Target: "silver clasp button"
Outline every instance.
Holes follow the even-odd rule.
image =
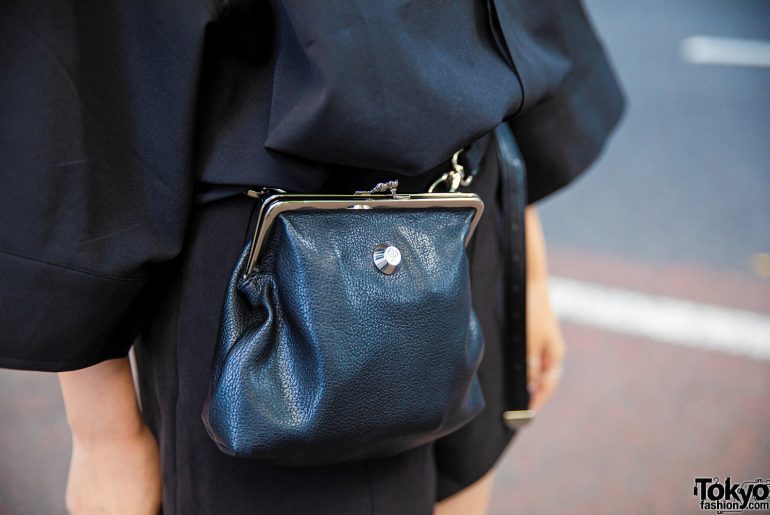
[[[378,270],[384,274],[389,275],[394,274],[402,259],[400,250],[395,246],[384,243],[378,243],[373,250],[373,261]]]

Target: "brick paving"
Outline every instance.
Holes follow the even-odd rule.
[[[567,324],[565,331],[569,349],[561,387],[533,424],[522,432],[500,464],[493,502],[492,514],[702,514],[692,493],[694,476],[729,477],[742,481],[759,477],[770,478],[770,363],[634,339]]]

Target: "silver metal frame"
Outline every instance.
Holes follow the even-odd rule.
[[[383,194],[358,193],[354,194],[329,195],[309,194],[274,194],[266,197],[261,206],[248,260],[245,274],[251,273],[255,266],[268,231],[277,217],[283,212],[305,209],[403,209],[448,207],[453,208],[472,207],[475,211],[464,245],[469,243],[484,209],[484,203],[476,193],[447,193]],[[260,197],[264,192],[249,192],[249,196]]]

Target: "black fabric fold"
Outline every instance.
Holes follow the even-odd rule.
[[[74,4],[49,0],[9,0],[0,5],[0,181],[0,249],[29,258],[24,265],[4,265],[10,280],[1,286],[0,306],[9,320],[19,320],[6,334],[5,355],[27,360],[67,359],[70,367],[114,352],[114,340],[131,340],[138,321],[117,324],[117,318],[133,319],[132,306],[141,301],[141,288],[118,287],[99,276],[127,279],[149,276],[183,251],[192,205],[230,198],[242,189],[268,185],[296,192],[368,187],[385,178],[401,179],[404,191],[421,191],[442,171],[454,151],[467,147],[469,161],[484,146],[491,131],[505,120],[511,124],[527,163],[530,202],[548,195],[580,174],[595,157],[622,111],[622,94],[578,0],[549,0],[534,4],[520,0],[350,2],[331,0],[322,4],[295,0],[171,1],[151,4],[122,0]],[[79,313],[81,334],[58,341],[73,352],[52,348],[48,339],[22,324],[31,323],[10,284],[34,298],[55,284],[63,293],[79,286],[91,295],[70,295],[68,309]],[[50,269],[41,262],[87,273],[49,279]],[[97,320],[106,298],[118,312]],[[41,317],[54,306],[40,303]]]
[[[54,372],[83,368],[108,359],[126,356],[141,325],[150,301],[147,278],[126,279],[95,275],[91,273],[33,260],[0,251],[0,328],[0,367]]]

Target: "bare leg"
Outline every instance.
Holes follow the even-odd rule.
[[[477,481],[459,492],[440,502],[435,505],[434,515],[486,515],[489,507],[494,479],[494,470],[489,472]]]
[[[137,404],[130,366],[127,357],[105,361],[84,369],[58,373],[72,438],[73,446],[65,501],[68,512],[79,515],[84,514],[119,515],[157,514],[161,504],[162,485],[159,449],[154,437],[143,421]]]

